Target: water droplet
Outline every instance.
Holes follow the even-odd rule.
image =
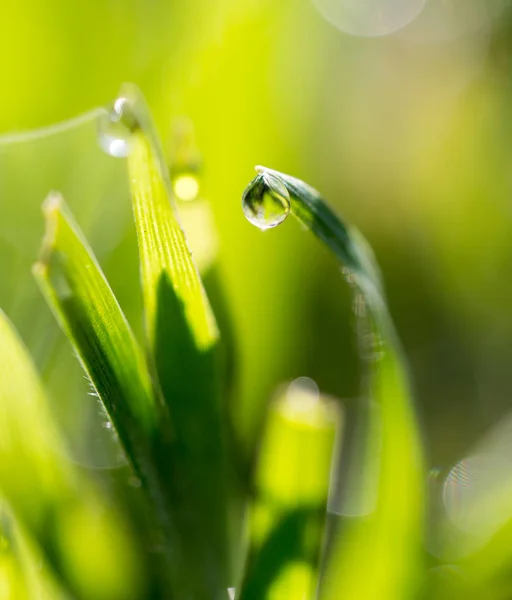
[[[120,97],[115,100],[112,106],[108,109],[99,117],[98,124],[98,140],[101,147],[106,153],[114,157],[121,158],[128,156],[130,149],[130,139],[132,134],[139,126],[139,122],[135,114],[132,101],[125,97]]]
[[[105,429],[111,430],[112,428],[112,423],[109,421],[105,421],[103,425]]]
[[[266,230],[275,227],[284,221],[290,212],[290,197],[287,189],[280,179],[265,171],[258,174],[256,178],[250,183],[244,192],[242,200],[243,210],[246,217],[251,223],[262,230]]]

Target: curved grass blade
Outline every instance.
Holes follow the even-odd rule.
[[[7,502],[29,545],[34,545],[49,569],[48,581],[41,582],[45,588],[52,585],[53,576],[70,596],[79,600],[114,600],[120,597],[135,598],[140,591],[139,569],[134,557],[131,542],[119,526],[119,520],[100,498],[94,489],[73,468],[66,458],[61,439],[54,427],[44,393],[35,370],[26,351],[4,314],[0,313],[0,492]]]
[[[132,87],[122,89],[127,120],[133,126],[127,160],[139,248],[147,339],[158,382],[170,414],[173,430],[172,441],[162,450],[159,469],[166,474],[167,494],[181,541],[183,572],[188,574],[180,592],[180,598],[209,599],[224,596],[229,583],[229,560],[227,524],[228,492],[224,419],[224,405],[221,398],[222,378],[219,350],[219,332],[201,281],[176,214],[167,170],[157,138],[153,132],[149,113],[139,92]]]
[[[421,545],[423,516],[423,464],[420,437],[413,407],[407,370],[386,303],[379,273],[367,244],[357,230],[347,227],[329,207],[318,192],[300,180],[273,170],[257,167],[259,173],[244,192],[244,202],[268,201],[267,190],[282,204],[282,215],[273,216],[272,226],[282,221],[288,211],[317,236],[335,255],[348,272],[348,276],[368,318],[365,334],[371,336],[373,359],[369,363],[367,402],[360,405],[363,427],[359,427],[355,444],[349,450],[348,461],[358,469],[350,469],[345,485],[349,494],[358,489],[357,498],[349,497],[349,502],[372,510],[366,517],[351,519],[338,533],[321,587],[320,597],[326,600],[341,598],[363,598],[367,600],[396,600],[409,597],[417,582],[417,567]],[[257,207],[249,206],[256,216],[264,215]],[[380,346],[378,352],[373,351],[377,342]]]
[[[78,357],[90,379],[110,418],[132,463],[140,476],[145,477],[139,465],[147,458],[140,455],[146,444],[143,440],[152,435],[157,426],[158,414],[155,397],[143,354],[123,313],[92,252],[66,206],[61,196],[52,193],[44,203],[43,211],[46,221],[46,233],[39,261],[34,266],[33,272],[40,287],[62,328],[75,347]]]
[[[164,486],[153,459],[158,438],[168,436],[169,423],[152,385],[143,353],[121,309],[92,252],[60,195],[53,194],[45,201],[46,233],[40,259],[34,266],[33,273],[48,303],[61,327],[75,348],[77,356],[89,378],[96,394],[102,403],[115,429],[125,453],[155,508],[159,528],[163,530],[165,539],[165,559],[171,566],[174,562],[169,544],[175,538],[166,504]]]

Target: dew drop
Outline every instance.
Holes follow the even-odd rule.
[[[132,134],[138,127],[139,123],[134,111],[133,104],[127,97],[120,97],[115,100],[112,106],[108,109],[99,117],[98,124],[98,139],[100,147],[108,154],[117,158],[125,158],[130,153],[130,139]]]
[[[287,189],[281,180],[267,172],[261,172],[257,176],[248,186],[244,192],[242,200],[242,204],[244,213],[249,222],[262,230],[266,230],[275,227],[284,221],[290,212],[290,197]]]

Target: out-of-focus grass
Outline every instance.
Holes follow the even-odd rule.
[[[72,467],[65,455],[45,396],[31,361],[9,322],[2,313],[0,320],[1,335],[0,356],[1,439],[0,446],[0,487],[2,496],[8,503],[16,522],[17,544],[23,548],[20,554],[26,553],[25,562],[43,561],[46,575],[41,585],[49,590],[63,588],[62,595],[68,593],[77,598],[100,598],[111,599],[123,596],[135,598],[141,591],[140,571],[137,565],[132,544],[120,517],[91,484]],[[8,571],[6,585],[16,589],[17,582],[10,582],[11,576]],[[12,566],[16,564],[15,555],[11,554]],[[32,547],[36,557],[30,557]]]

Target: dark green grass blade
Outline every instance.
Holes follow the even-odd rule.
[[[167,496],[172,506],[173,518],[181,537],[183,568],[189,575],[180,590],[181,598],[212,599],[227,593],[229,568],[227,520],[228,496],[226,461],[226,447],[221,365],[219,361],[219,332],[209,303],[175,211],[168,174],[143,101],[132,88],[126,90],[140,126],[134,129],[131,140],[131,150],[127,160],[139,248],[147,339],[159,385],[169,411],[172,424],[172,440],[162,452],[159,469],[168,476]]]
[[[348,448],[349,456],[344,458],[357,466],[357,471],[352,470],[345,484],[348,494],[357,489],[356,497],[348,497],[349,503],[371,511],[366,517],[353,519],[340,531],[330,558],[320,594],[323,599],[360,598],[367,600],[396,600],[408,598],[416,585],[422,534],[423,510],[423,465],[420,435],[414,412],[407,370],[386,304],[379,273],[367,244],[356,229],[347,227],[329,207],[318,192],[300,180],[278,172],[260,167],[260,174],[250,185],[244,196],[261,183],[264,174],[268,173],[284,184],[290,197],[291,213],[329,248],[347,270],[356,296],[361,299],[367,314],[367,332],[381,348],[369,364],[368,399],[361,404],[363,426],[359,429],[355,447]]]

